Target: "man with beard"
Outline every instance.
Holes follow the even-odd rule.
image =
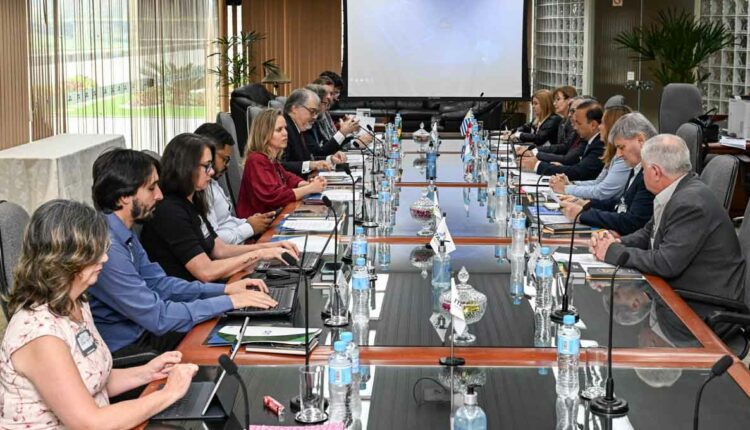
[[[195,134],[201,135],[210,138],[215,146],[214,171],[207,190],[208,209],[207,216],[209,222],[220,239],[226,243],[238,245],[244,243],[247,239],[265,232],[275,217],[275,212],[260,213],[244,218],[235,217],[230,198],[225,194],[218,181],[226,172],[232,154],[233,138],[221,125],[214,123],[205,123],[196,129]]]
[[[149,350],[158,353],[174,349],[187,332],[197,323],[220,315],[230,310],[250,306],[269,308],[277,303],[265,293],[267,288],[263,281],[246,279],[229,284],[191,282],[167,276],[159,265],[150,261],[137,236],[132,230],[135,223],[147,219],[153,214],[156,203],[163,198],[159,185],[159,166],[155,159],[143,153],[126,149],[117,149],[103,153],[93,165],[93,199],[98,210],[102,211],[110,229],[111,246],[107,253],[108,258],[96,283],[88,290],[91,310],[98,330],[115,358]]]

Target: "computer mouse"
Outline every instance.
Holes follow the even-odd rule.
[[[281,255],[281,256],[284,261],[289,265],[292,266],[297,266],[299,263],[290,253],[286,252]]]
[[[270,280],[275,279],[286,279],[290,277],[289,273],[285,271],[280,269],[273,268],[266,271],[266,278]]]

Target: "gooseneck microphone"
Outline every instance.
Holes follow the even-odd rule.
[[[574,315],[576,322],[580,319],[577,311],[569,309],[569,282],[572,270],[572,261],[574,242],[577,223],[582,213],[588,210],[591,206],[591,200],[582,206],[581,210],[573,220],[570,243],[568,263],[568,268],[566,276],[561,308],[553,311],[550,315],[550,319],[555,323],[562,324],[563,318],[566,315]]]
[[[697,394],[694,408],[693,429],[698,430],[699,426],[699,418],[700,404],[703,392],[708,383],[713,380],[713,379],[722,375],[729,369],[733,363],[733,358],[729,355],[724,355],[712,366],[711,371],[708,377],[701,386]]]
[[[309,343],[309,307],[308,298],[309,294],[308,287],[308,279],[306,274],[303,269],[302,265],[306,255],[306,251],[308,243],[309,233],[305,233],[305,235],[302,253],[298,262],[298,268],[299,268],[297,284],[297,291],[299,291],[301,281],[303,276],[305,280],[304,310],[305,314],[305,368],[309,367],[310,354]],[[294,397],[290,400],[290,409],[295,412],[299,411],[300,407],[300,403],[299,392],[298,395]]]
[[[335,208],[332,202],[328,196],[322,196],[322,200],[326,207],[331,210],[334,216],[334,220],[335,224],[334,229],[334,276],[333,280],[335,286],[336,285],[339,266],[338,259],[338,223],[338,216],[336,212]]]
[[[343,171],[348,175],[352,182],[352,216],[352,237],[355,233],[355,225],[361,225],[362,220],[357,220],[356,213],[356,183],[352,173],[349,165],[343,166]]]
[[[592,400],[589,407],[592,413],[598,416],[610,418],[621,417],[627,415],[629,408],[627,401],[614,396],[614,382],[612,374],[613,327],[614,287],[614,283],[617,273],[621,267],[627,264],[630,256],[628,252],[623,252],[617,259],[616,266],[612,274],[610,288],[609,318],[608,339],[608,359],[606,388],[605,395],[596,398]]]
[[[237,366],[230,357],[223,353],[219,358],[219,363],[223,370],[238,381],[242,393],[245,406],[245,426],[242,428],[250,428],[250,405],[247,390],[242,378],[239,374]]]
[[[526,153],[527,152],[536,148],[536,145],[532,144],[531,144],[522,152],[519,161],[518,169],[519,173],[519,189],[518,191],[520,195],[522,184],[523,186],[522,177],[522,164],[523,158]]]

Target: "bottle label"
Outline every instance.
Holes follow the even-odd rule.
[[[351,384],[351,377],[352,371],[351,367],[345,367],[337,368],[329,365],[329,384],[336,385],[347,385]]]
[[[352,279],[352,289],[357,290],[367,290],[369,287],[369,276],[353,276]]]
[[[367,242],[362,241],[358,241],[353,243],[352,247],[352,251],[355,256],[364,255],[366,255],[368,251],[368,246]]]
[[[352,374],[359,374],[360,372],[359,355],[358,353],[356,354],[352,354],[352,371],[351,369]]]
[[[552,277],[552,265],[550,264],[543,264],[540,262],[536,267],[535,273],[538,278],[543,278],[541,277],[550,278]]]
[[[559,335],[558,338],[558,354],[573,355],[578,355],[580,347],[580,339],[576,337],[571,337]]]
[[[512,227],[515,229],[525,229],[526,227],[526,222],[525,217],[514,217],[512,221]]]
[[[379,193],[379,201],[382,203],[388,203],[390,200],[390,193],[386,192],[383,192]]]

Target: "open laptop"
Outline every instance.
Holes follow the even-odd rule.
[[[185,396],[160,413],[150,419],[155,420],[215,420],[224,419],[231,415],[239,387],[238,382],[235,378],[226,378],[226,373],[222,368],[215,381],[192,382]],[[230,357],[233,361],[240,348],[242,339],[250,319],[245,317],[237,338],[232,347]]]
[[[302,256],[302,270],[305,274],[310,275],[316,271],[322,259],[323,254],[334,234],[333,230],[329,234],[323,248],[323,252],[305,252]],[[295,265],[285,265],[281,262],[277,260],[271,260],[269,261],[263,261],[258,264],[255,270],[259,272],[263,272],[272,269],[278,269],[288,271],[299,271],[299,267]]]

